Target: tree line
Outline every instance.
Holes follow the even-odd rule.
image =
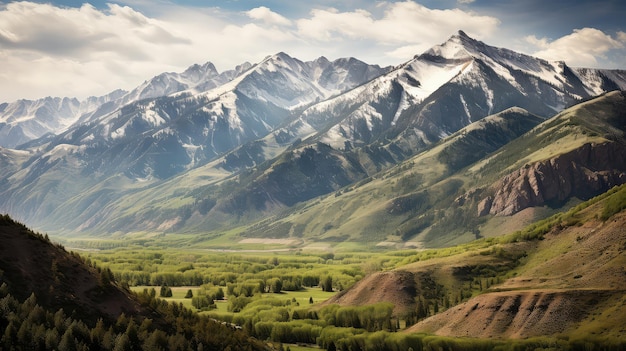
[[[154,311],[153,318],[146,318],[135,316],[120,315],[115,322],[100,319],[93,325],[61,309],[54,311],[49,310],[39,304],[34,294],[25,300],[20,302],[9,293],[7,285],[3,284],[0,289],[0,349],[5,350],[145,350],[213,350],[229,348],[235,350],[262,350],[266,348],[262,343],[249,338],[247,334],[230,326],[199,315],[185,308],[179,304],[169,303],[148,294],[137,294],[141,305]]]

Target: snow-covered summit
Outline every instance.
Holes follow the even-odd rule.
[[[81,101],[75,98],[63,97],[47,97],[35,100],[20,99],[14,102],[0,104],[0,147],[14,147],[50,133],[57,134],[62,132],[76,123],[83,115],[92,113],[102,105],[118,99],[127,93],[122,90],[116,90],[106,95],[98,97],[89,97]]]
[[[452,60],[465,60],[470,59],[479,51],[474,48],[474,45],[480,43],[466,35],[463,31],[459,31],[458,33],[452,36],[445,42],[439,45],[434,46],[426,51],[420,56],[423,58],[439,59]]]

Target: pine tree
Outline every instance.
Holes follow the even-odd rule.
[[[322,283],[322,290],[326,292],[332,292],[333,290],[333,285],[332,276],[328,275],[324,280]]]

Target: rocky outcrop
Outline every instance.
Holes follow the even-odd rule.
[[[506,176],[494,185],[495,194],[482,200],[479,207],[479,215],[491,214],[505,216],[514,214],[526,208],[531,207],[562,203],[573,197],[581,199],[587,199],[606,191],[614,186],[626,183],[626,146],[620,143],[586,144],[579,148],[551,159],[528,165]]]

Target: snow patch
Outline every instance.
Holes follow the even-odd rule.
[[[86,145],[80,145],[80,146],[68,144],[59,144],[49,151],[42,156],[42,160],[48,157],[47,162],[49,163],[66,156],[74,153],[83,152],[86,150]]]
[[[126,123],[125,125],[117,129],[111,133],[111,138],[114,139],[118,139],[124,137],[125,133]]]
[[[467,117],[467,123],[468,125],[471,124],[471,115],[466,102],[463,95],[461,93],[460,95],[460,99]]]

